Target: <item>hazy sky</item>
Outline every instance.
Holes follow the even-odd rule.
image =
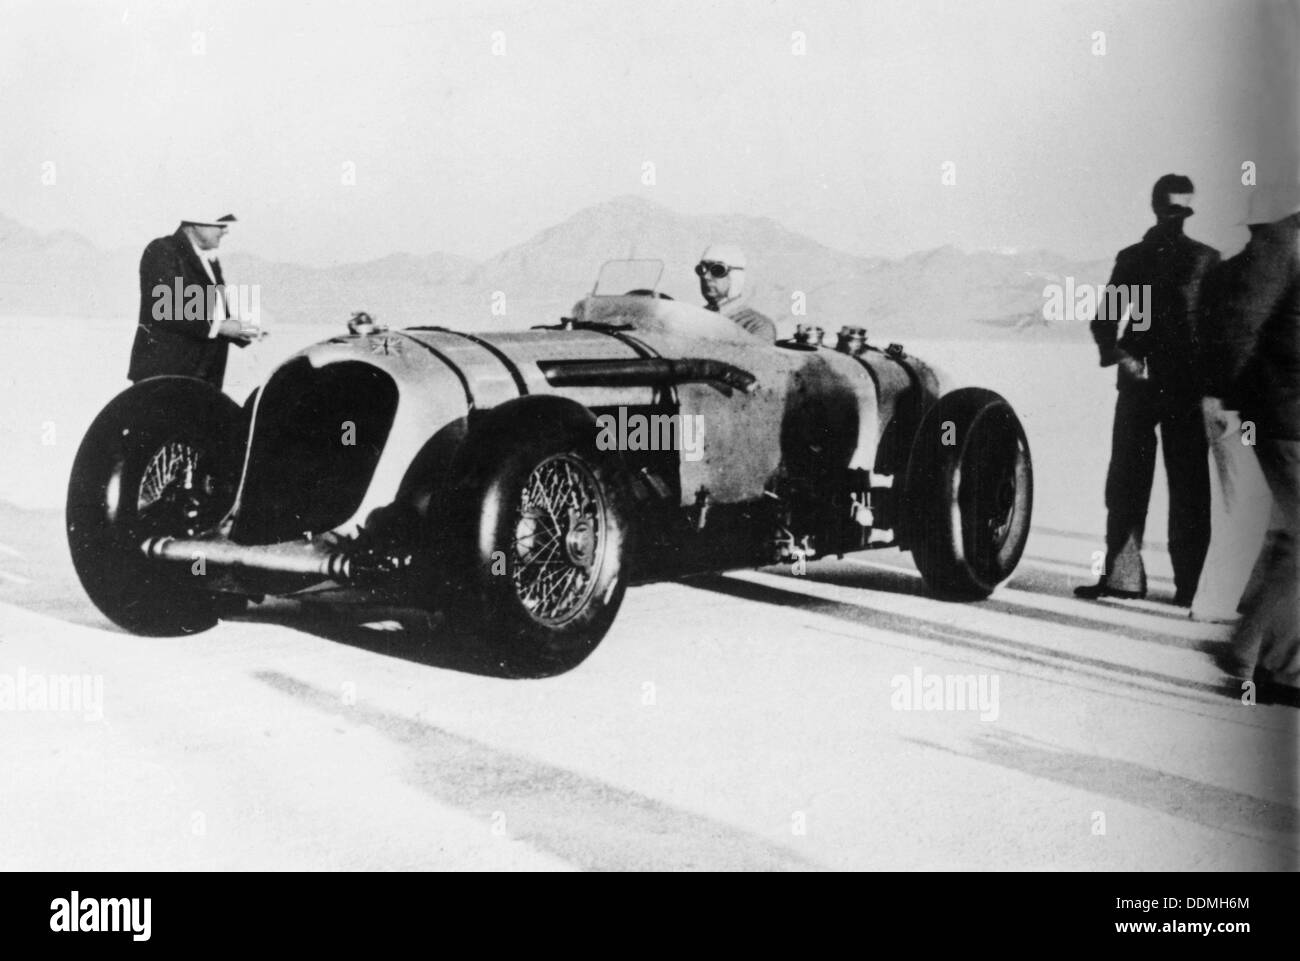
[[[681,211],[763,214],[848,252],[894,256],[950,242],[966,248],[1045,247],[1078,256],[1109,257],[1148,226],[1150,184],[1168,170],[1190,174],[1201,195],[1190,233],[1233,250],[1244,241],[1241,163],[1253,159],[1258,33],[1250,0],[1134,0],[1078,3],[1055,0],[720,2],[343,2],[54,2],[0,3],[0,212],[40,229],[73,228],[104,246],[138,248],[186,216],[235,212],[242,222],[225,244],[275,258],[319,264],[368,258],[399,250],[488,256],[589,205],[625,193],[639,194]],[[956,185],[941,184],[944,162],[955,163]],[[654,185],[642,183],[647,162],[653,164]]]

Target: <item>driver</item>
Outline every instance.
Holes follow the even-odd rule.
[[[771,319],[746,305],[743,295],[746,259],[743,250],[732,244],[712,244],[703,253],[694,270],[700,279],[701,292],[706,301],[706,309],[723,314],[745,330],[769,341],[775,341],[777,334],[776,325]]]

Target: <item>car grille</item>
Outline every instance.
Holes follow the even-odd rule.
[[[263,544],[303,538],[304,534],[325,532],[346,522],[360,506],[386,442],[397,409],[398,389],[389,375],[367,363],[347,361],[316,368],[304,357],[280,367],[264,388],[257,410],[249,460],[231,537],[238,543]]]

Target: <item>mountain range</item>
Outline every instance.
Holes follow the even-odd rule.
[[[353,311],[364,310],[391,326],[438,323],[470,329],[517,327],[553,322],[591,289],[601,263],[621,257],[657,258],[665,262],[661,290],[676,298],[699,302],[698,284],[691,270],[704,246],[716,240],[739,244],[748,254],[747,280],[753,305],[790,331],[796,322],[816,322],[832,333],[844,324],[860,325],[887,337],[916,336],[953,338],[1086,336],[1086,325],[1077,320],[1051,323],[1043,319],[1044,286],[1073,276],[1076,285],[1105,283],[1111,261],[1077,262],[1048,251],[963,251],[948,245],[895,260],[857,256],[825,246],[766,217],[682,214],[638,196],[627,195],[590,207],[481,263],[447,253],[397,253],[375,260],[322,268],[274,261],[236,250],[221,258],[227,282],[258,285],[263,322],[340,327]],[[139,251],[104,251],[74,231],[40,233],[0,215],[0,316],[134,317],[138,308],[137,271]],[[807,313],[797,317],[791,310],[801,298]]]

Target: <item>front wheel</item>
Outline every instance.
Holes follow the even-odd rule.
[[[939,595],[962,600],[988,597],[996,586],[1012,574],[1022,555],[1030,528],[1033,493],[1032,460],[1023,427],[1009,403],[995,392],[977,388],[964,388],[945,395],[928,411],[915,438],[908,470],[906,490],[908,541],[914,560],[928,586]]]
[[[205,569],[164,570],[143,556],[140,547],[146,539],[159,536],[193,536],[219,523],[233,502],[241,464],[243,419],[238,405],[207,383],[184,377],[161,377],[142,381],[119,395],[96,417],[78,449],[70,479],[66,512],[66,530],[74,568],[91,601],[112,621],[132,633],[159,637],[189,634],[212,628],[224,607],[201,585]]]

